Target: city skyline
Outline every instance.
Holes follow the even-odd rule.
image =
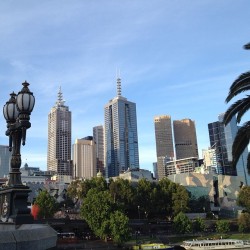
[[[21,2],[17,1],[7,2],[3,0],[0,4],[0,13],[3,20],[0,24],[1,39],[0,44],[0,63],[1,67],[0,82],[0,105],[4,105],[12,91],[21,91],[21,83],[27,80],[36,99],[35,107],[31,115],[31,127],[27,133],[26,146],[21,148],[22,166],[27,162],[29,166],[47,169],[48,115],[52,106],[55,104],[60,86],[67,105],[72,113],[72,143],[77,139],[92,135],[94,126],[104,125],[104,105],[116,95],[116,87],[117,71],[120,70],[123,96],[136,103],[140,168],[153,170],[152,164],[157,161],[154,128],[154,116],[170,114],[173,120],[190,119],[195,121],[199,152],[199,157],[202,158],[201,150],[210,147],[207,125],[217,119],[219,114],[225,112],[228,106],[225,101],[231,83],[242,73],[250,69],[250,54],[242,46],[250,41],[250,36],[247,31],[247,26],[250,19],[248,12],[250,2],[246,0],[199,1],[193,0],[188,3],[184,0],[176,1],[157,0],[153,2],[148,0],[124,1],[107,0],[102,3],[95,0],[89,2],[74,0],[70,2],[57,0],[38,2],[27,0]],[[5,135],[6,123],[2,115],[0,119],[0,145],[8,145],[8,139]]]

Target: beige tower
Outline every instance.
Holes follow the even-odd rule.
[[[93,138],[94,137],[89,136],[82,139],[76,139],[74,144],[73,145],[73,157],[74,173],[74,177],[77,178],[90,179],[97,176],[96,165],[96,153],[95,144]]]
[[[48,116],[48,142],[47,165],[47,169],[50,171],[54,171],[60,176],[72,176],[71,165],[71,112],[69,111],[69,107],[64,105],[64,101],[60,87],[58,94],[58,99],[55,105],[51,110]]]
[[[155,116],[154,119],[155,132],[156,146],[156,151],[157,157],[161,157],[161,156],[173,158],[174,156],[173,140],[172,133],[171,116],[167,115],[162,115],[160,116]]]
[[[157,170],[158,178],[161,179],[166,176],[165,169],[165,160],[166,158],[171,159],[173,159],[174,155],[173,140],[172,131],[171,116],[167,115],[163,115],[159,116],[155,116],[154,118],[155,134],[156,145],[157,163]]]
[[[195,122],[189,119],[184,119],[180,120],[177,120],[173,121],[174,138],[175,142],[176,159],[182,159],[191,157],[195,157],[198,158],[198,149],[196,133]]]

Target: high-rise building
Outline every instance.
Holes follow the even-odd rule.
[[[101,172],[103,176],[105,176],[104,165],[104,143],[103,126],[101,125],[97,126],[96,125],[93,129],[93,139],[95,143],[96,149],[96,170],[97,172]]]
[[[162,178],[166,176],[165,173],[166,173],[165,168],[165,158],[172,159],[172,161],[174,157],[173,138],[172,133],[172,129],[171,116],[167,115],[163,115],[159,116],[155,116],[154,118],[155,134],[156,147],[157,163],[157,177],[161,179]]]
[[[210,141],[210,146],[216,150],[217,159],[217,163],[221,170],[223,174],[228,175],[235,175],[242,176],[245,180],[245,184],[249,185],[250,181],[250,177],[247,170],[247,159],[248,151],[246,148],[239,160],[236,166],[236,169],[233,169],[231,164],[232,158],[232,148],[233,142],[238,130],[237,122],[236,121],[236,117],[233,117],[226,127],[223,122],[224,112],[218,116],[218,121],[208,124],[208,129]]]
[[[9,151],[9,146],[4,145],[0,145],[0,178],[5,176],[9,175],[10,167],[10,163],[12,154],[13,153]]]
[[[159,116],[155,116],[154,119],[155,132],[156,146],[156,153],[157,157],[166,156],[172,158],[174,157],[174,155],[173,140],[172,131],[171,116],[167,115],[163,115]]]
[[[47,168],[49,171],[53,171],[57,172],[58,176],[72,176],[71,150],[71,112],[69,111],[69,107],[64,104],[63,96],[60,87],[58,94],[58,99],[55,105],[51,110],[48,116],[48,145],[47,164]]]
[[[136,108],[136,104],[127,100],[126,98],[121,95],[121,80],[119,77],[117,80],[117,96],[108,102],[105,106],[105,114],[104,137],[104,148],[105,168],[106,176],[107,178],[117,176],[122,172],[128,169],[134,169],[139,168],[138,136],[137,131],[137,123]]]
[[[192,157],[196,157],[198,160],[198,147],[196,133],[195,122],[190,119],[184,119],[180,120],[174,120],[173,122],[173,126],[175,145],[176,159],[182,159]]]
[[[89,136],[82,139],[76,139],[74,144],[73,145],[73,156],[74,174],[74,178],[78,178],[89,179],[96,177],[97,172],[96,169],[96,154],[95,149],[96,149],[94,141],[92,136]]]

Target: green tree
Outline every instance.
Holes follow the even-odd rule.
[[[180,212],[184,212],[188,211],[189,196],[187,190],[182,186],[178,184],[176,184],[176,188],[175,191],[172,195],[173,207],[172,206],[173,214],[176,215],[180,213]]]
[[[246,232],[250,231],[250,214],[246,212],[247,213],[241,213],[241,214],[238,220],[238,228],[239,232],[243,233]]]
[[[38,211],[38,218],[51,218],[57,210],[58,209],[58,205],[54,197],[51,196],[47,190],[43,190],[41,191],[40,191],[34,203],[34,204],[38,206],[39,210]]]
[[[81,207],[80,214],[85,219],[89,226],[96,235],[105,240],[107,240],[107,236],[111,236],[116,243],[120,244],[125,241],[128,237],[129,233],[128,221],[128,217],[123,214],[119,209],[119,207],[113,200],[112,196],[108,190],[104,191],[96,189],[98,188],[93,188],[89,190],[89,191]]]
[[[144,213],[149,214],[147,215],[151,214],[153,208],[152,195],[152,188],[154,184],[144,178],[140,180],[139,179],[136,189],[136,194],[134,208],[136,212],[137,210],[137,208],[140,216]]]
[[[195,232],[204,232],[205,230],[205,224],[204,219],[203,219],[199,217],[194,220],[192,225],[194,233]]]
[[[97,188],[99,190],[103,190],[101,191],[107,190],[107,184],[106,180],[102,177],[95,177],[91,179],[81,180],[76,180],[72,182],[71,183],[68,187],[67,192],[68,196],[77,201],[78,199],[82,200],[86,197],[89,190],[93,188]]]
[[[109,185],[109,190],[113,198],[114,202],[118,202],[124,205],[125,207],[132,203],[134,198],[135,192],[134,188],[133,187],[128,180],[124,180],[124,179],[119,178],[115,180],[111,179]]]
[[[250,198],[249,200],[250,194],[250,186],[243,186],[240,190],[239,194],[237,198],[237,204],[242,207],[244,207],[247,212],[250,213]]]
[[[192,224],[189,218],[182,212],[179,213],[179,214],[175,216],[173,221],[174,225],[175,232],[179,234],[190,233],[192,230]]]
[[[91,188],[93,189],[90,189],[81,207],[80,211],[80,215],[85,219],[89,226],[95,234],[101,238],[106,240],[107,238],[110,234],[109,226],[109,222],[110,214],[114,211],[115,205],[109,192],[107,191],[100,191],[95,188]]]
[[[128,217],[124,215],[125,214],[120,211],[114,211],[110,216],[110,224],[111,236],[114,242],[118,244],[119,245],[125,242],[129,239],[130,235],[130,231],[129,224],[128,226],[129,221]]]
[[[250,138],[250,121],[243,124],[239,129],[233,143],[232,150],[232,157],[233,155],[232,166],[235,168],[238,161],[244,150],[248,147]],[[224,116],[224,122],[226,126],[235,115],[237,123],[240,123],[242,118],[249,109],[250,107],[250,95],[248,95],[244,98],[240,99],[231,105],[227,110]],[[231,101],[234,97],[246,91],[250,90],[250,71],[242,74],[234,81],[230,87],[228,95],[226,98],[227,103]],[[250,152],[248,155],[248,159],[247,166],[249,172],[250,170]],[[250,44],[244,45],[245,49],[250,49]]]
[[[172,191],[174,190],[176,190],[172,187],[176,185],[167,178],[162,178],[158,183],[158,187],[156,193],[155,191],[154,201],[156,205],[154,212],[164,218],[169,217],[171,217],[172,213],[172,204],[173,206],[172,197]]]
[[[225,220],[220,220],[216,222],[216,232],[219,233],[228,233],[230,230],[230,225],[229,221]]]

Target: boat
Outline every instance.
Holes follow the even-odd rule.
[[[75,237],[75,233],[71,232],[65,232],[61,233],[58,233],[57,236],[57,242],[58,244],[63,243],[76,243],[78,240],[76,236]]]
[[[205,240],[197,240],[183,241],[183,243],[181,246],[185,248],[187,250],[203,250],[203,249],[207,250],[212,249],[216,250],[225,249],[235,249],[250,248],[250,241],[246,241],[234,239],[209,239]]]
[[[138,245],[132,247],[133,250],[140,250],[138,249],[147,250],[156,249],[169,250],[174,249],[173,246],[166,245],[161,243],[147,243]]]

